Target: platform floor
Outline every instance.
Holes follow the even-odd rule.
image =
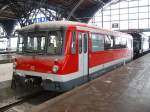
[[[0,64],[0,89],[10,86],[10,83],[12,79],[13,69],[13,64],[11,63],[6,63],[4,64]]]
[[[150,112],[150,54],[148,54],[128,64],[108,73],[107,73],[99,78],[90,82],[64,94],[42,104],[33,109],[32,108],[32,112]]]
[[[0,54],[0,64],[8,63],[12,63],[13,59],[12,55],[14,54]]]

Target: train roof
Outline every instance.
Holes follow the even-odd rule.
[[[18,30],[19,32],[34,31],[36,29],[44,30],[48,30],[52,28],[56,28],[55,29],[63,27],[67,27],[71,25],[82,25],[80,24],[85,25],[84,23],[75,22],[71,21],[48,21],[50,22],[45,22],[32,24],[24,27]]]
[[[128,35],[128,36],[130,35],[125,33],[114,31],[108,30],[100,28],[96,27],[98,26],[89,25],[84,23],[69,21],[48,21],[50,22],[37,23],[26,26],[16,31],[21,32],[32,32],[37,30],[42,31],[44,31],[52,29],[66,28],[73,25],[75,26],[86,27],[84,28],[94,29],[108,34],[115,35]],[[91,31],[90,29],[89,31]]]
[[[136,39],[139,39],[142,38],[140,39],[145,38],[149,39],[150,37],[144,34],[145,33],[133,32],[128,33],[133,36],[132,37]]]

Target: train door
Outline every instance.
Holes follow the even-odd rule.
[[[85,82],[87,79],[86,75],[87,77],[88,75],[88,33],[79,32],[78,34],[79,48],[79,71],[82,76],[83,76]]]

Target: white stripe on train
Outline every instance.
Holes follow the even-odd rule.
[[[65,82],[78,78],[83,76],[80,72],[76,72],[65,75],[60,75],[52,74],[42,73],[30,71],[18,70],[15,71],[18,75],[23,76],[28,75],[32,76],[36,76],[40,77],[44,80],[45,79],[49,79],[53,81]],[[91,74],[95,72],[106,68],[114,65],[118,63],[128,61],[126,60],[130,60],[133,58],[129,57],[128,58],[124,58],[120,59],[104,64],[93,67],[89,69],[89,73]]]

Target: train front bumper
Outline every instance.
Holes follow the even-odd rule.
[[[62,82],[61,77],[60,77],[55,74],[51,74],[39,73],[30,71],[16,70],[14,72],[14,76],[17,77],[17,81],[19,79],[18,83],[19,82],[23,82],[27,83],[25,82],[30,82],[30,83],[26,84],[28,85],[32,83],[31,82],[31,77],[33,81],[33,78],[39,78],[41,79],[41,83],[39,80],[41,86],[45,89],[43,90],[56,91],[60,92],[65,91],[69,90],[68,89],[68,87],[64,84],[66,83]]]

